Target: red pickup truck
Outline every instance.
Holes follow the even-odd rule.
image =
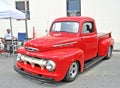
[[[98,61],[102,59],[109,59],[111,56],[114,43],[114,41],[111,36],[111,33],[105,33],[97,34],[96,24],[94,19],[89,17],[63,17],[57,19],[53,22],[49,31],[48,35],[43,37],[30,40],[25,42],[24,46],[18,49],[17,51],[17,55],[14,67],[15,71],[24,75],[28,75],[34,77],[34,78],[38,78],[42,80],[53,81],[60,81],[64,79],[64,80],[69,82],[74,80],[80,71],[81,72],[82,72],[89,67],[93,65]]]

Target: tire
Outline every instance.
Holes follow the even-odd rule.
[[[78,62],[73,62],[70,66],[64,79],[65,81],[70,82],[74,80],[75,80],[76,76],[77,77],[79,70],[79,66]]]
[[[111,45],[108,49],[107,56],[103,59],[107,60],[111,58],[112,54],[112,49]]]

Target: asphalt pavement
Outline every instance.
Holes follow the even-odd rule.
[[[76,79],[72,82],[67,83],[62,81],[63,82],[45,83],[41,82],[37,80],[32,79],[21,75],[14,71],[13,67],[14,63],[14,57],[12,56],[7,57],[4,55],[0,55],[0,88],[120,88],[120,52],[116,51],[114,51],[111,59],[109,60],[103,60],[101,61],[97,64],[91,68],[82,73],[80,73]]]

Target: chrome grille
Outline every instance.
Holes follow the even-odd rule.
[[[36,66],[41,67],[41,71],[42,70],[45,68],[47,61],[47,60],[40,58],[42,59],[38,58],[40,59],[32,57],[31,57],[24,55],[21,54],[21,56],[20,60],[24,62],[24,65],[30,64],[32,67],[33,68]]]

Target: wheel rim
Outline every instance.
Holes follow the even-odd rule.
[[[109,47],[108,52],[108,57],[111,57],[111,52],[112,54],[111,50],[112,51],[111,47]]]
[[[78,70],[78,66],[76,62],[75,62],[73,63],[72,63],[71,67],[70,65],[69,75],[71,78],[75,78],[77,74]]]

